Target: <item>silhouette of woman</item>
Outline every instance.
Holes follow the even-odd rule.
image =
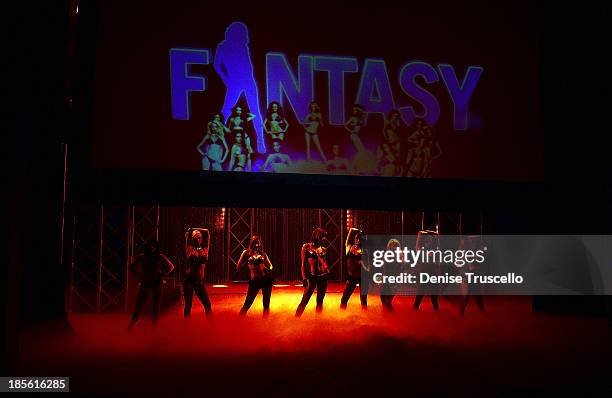
[[[257,146],[259,154],[266,152],[263,134],[263,129],[257,84],[254,75],[249,48],[249,36],[247,26],[241,22],[232,22],[225,31],[225,39],[219,43],[216,49],[213,67],[224,82],[227,91],[222,109],[222,115],[230,115],[232,109],[244,92],[249,110],[255,115],[253,123],[257,136]]]
[[[161,293],[163,281],[163,277],[173,271],[174,267],[171,261],[163,254],[159,251],[159,242],[156,240],[148,240],[144,246],[144,252],[140,255],[131,263],[129,268],[131,273],[135,275],[141,280],[137,298],[135,308],[128,327],[129,330],[135,325],[149,296],[153,295],[153,321],[157,323],[160,313]]]
[[[187,263],[186,261],[185,277],[183,285],[185,306],[184,309],[184,317],[188,319],[191,315],[193,296],[194,292],[202,304],[208,316],[212,313],[211,303],[204,285],[205,281],[205,270],[208,259],[210,240],[210,235],[208,229],[196,228],[190,228],[185,235],[185,239],[186,243],[185,248]],[[202,234],[206,235],[205,239]]]
[[[362,282],[362,272],[369,272],[369,267],[365,261],[364,252],[361,241],[362,231],[356,228],[351,228],[348,233],[345,245],[345,249],[348,278],[341,299],[340,309],[346,309],[348,302],[358,283]],[[367,299],[368,285],[361,284],[360,289],[360,296],[361,304],[363,309],[367,308]],[[368,281],[367,277],[363,280]]]

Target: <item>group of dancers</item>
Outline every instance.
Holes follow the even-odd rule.
[[[302,298],[295,312],[295,317],[301,317],[316,289],[316,312],[322,312],[329,276],[332,270],[327,261],[328,234],[324,228],[314,228],[310,240],[301,246],[301,274],[304,288]],[[159,243],[155,240],[150,240],[145,245],[143,253],[130,265],[130,271],[141,281],[134,311],[130,321],[129,329],[135,325],[149,296],[153,295],[153,319],[155,323],[159,319],[161,291],[164,277],[168,276],[174,269],[172,262],[159,249]],[[205,287],[205,271],[209,256],[210,232],[204,228],[190,228],[185,235],[185,250],[186,262],[183,285],[184,305],[184,318],[190,318],[194,292],[202,304],[207,315],[212,314],[212,306]],[[245,316],[261,289],[264,316],[269,315],[273,281],[273,265],[264,247],[262,239],[259,235],[252,235],[248,246],[242,253],[237,263],[238,271],[245,267],[249,269],[249,284],[244,303],[238,314]],[[360,283],[360,301],[363,309],[367,308],[368,283],[369,277],[362,278],[362,273],[370,274],[371,268],[362,244],[363,231],[352,227],[348,232],[345,244],[345,252],[348,278],[340,301],[340,308],[345,309],[356,287]],[[391,287],[385,286],[381,292],[380,298],[383,309],[392,312],[395,292]],[[460,314],[463,315],[470,295],[474,295],[479,308],[484,309],[483,297],[472,292],[464,296],[460,304]],[[423,298],[428,292],[418,290],[413,306],[417,311]],[[390,239],[387,244],[387,250],[395,250],[401,243],[395,239]],[[429,292],[434,311],[439,309],[437,295],[433,292]],[[402,267],[396,263],[385,263],[385,272],[398,272],[392,267]],[[426,235],[438,234],[432,231],[421,231]],[[422,246],[424,241],[417,243]]]
[[[350,160],[343,156],[344,148],[337,140],[331,143],[332,156],[328,157],[323,148],[320,137],[327,127],[318,102],[310,102],[308,114],[301,123],[304,140],[305,156],[307,164],[318,163],[327,173],[419,177],[431,177],[432,164],[442,153],[441,147],[435,136],[434,129],[421,119],[417,119],[410,128],[403,125],[399,111],[393,109],[385,119],[382,131],[377,140],[378,144],[374,153],[365,147],[362,138],[365,131],[370,129],[367,125],[367,114],[361,105],[355,104],[344,127],[355,150],[355,156]],[[224,171],[258,171],[279,173],[289,171],[297,171],[290,155],[285,152],[285,147],[289,126],[282,107],[278,102],[273,102],[268,106],[262,126],[266,136],[272,144],[273,152],[267,155],[259,170],[254,170],[254,145],[251,132],[250,123],[258,117],[239,105],[234,106],[226,122],[223,114],[217,112],[207,124],[204,137],[197,146],[197,150],[201,156],[203,170]],[[312,154],[316,151],[317,159]]]

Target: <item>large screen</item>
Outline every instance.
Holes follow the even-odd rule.
[[[326,174],[426,178],[529,181],[543,178],[543,155],[539,111],[538,52],[534,10],[523,4],[505,8],[490,5],[445,7],[441,4],[427,12],[409,5],[399,8],[368,6],[352,8],[340,5],[286,7],[277,2],[264,7],[217,2],[100,2],[97,38],[90,165],[100,168]]]

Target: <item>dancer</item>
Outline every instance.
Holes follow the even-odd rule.
[[[401,167],[397,163],[397,158],[391,149],[391,145],[387,143],[383,143],[378,147],[377,152],[377,170],[380,175],[385,176],[397,176],[401,175]]]
[[[213,67],[223,81],[226,87],[226,93],[222,110],[222,115],[228,115],[230,111],[236,104],[244,93],[249,108],[253,113],[253,123],[257,135],[258,153],[266,153],[264,140],[258,90],[249,48],[249,36],[247,26],[241,22],[232,22],[225,31],[225,39],[216,47]]]
[[[426,178],[431,177],[431,172],[433,161],[437,159],[441,156],[442,152],[439,142],[435,139],[434,134],[433,128],[429,127],[425,127],[424,131],[423,154],[423,166],[422,177]]]
[[[344,125],[345,129],[349,132],[349,136],[357,152],[356,153],[352,160],[353,171],[358,174],[370,175],[376,172],[376,160],[374,154],[369,151],[365,148],[360,136],[365,128],[366,124],[366,114],[362,106],[358,104],[354,104],[352,110],[352,114]]]
[[[334,174],[346,174],[352,172],[352,167],[348,160],[342,156],[342,149],[339,144],[334,144],[332,147],[333,158],[327,162],[325,166],[327,171]]]
[[[367,256],[363,257],[364,251],[361,241],[363,232],[356,228],[351,228],[348,233],[345,245],[345,249],[348,278],[341,299],[340,309],[346,309],[350,297],[354,291],[357,284],[360,283],[360,297],[362,309],[367,309],[367,297],[369,281],[369,276],[362,278],[362,273],[369,273],[370,269],[367,263]]]
[[[459,315],[464,316],[466,307],[467,307],[470,297],[473,297],[479,310],[484,311],[485,307],[482,292],[482,285],[478,284],[471,284],[467,283],[467,278],[464,274],[463,281],[463,286],[464,294],[461,299],[459,306]],[[481,235],[469,235],[461,238],[459,250],[474,250],[472,251],[482,250],[483,244]],[[462,273],[469,272],[474,273],[478,273],[480,266],[476,261],[466,261],[466,263],[463,267],[459,268]]]
[[[251,171],[251,152],[248,147],[244,144],[242,133],[238,132],[235,135],[235,142],[232,147],[230,160],[228,170],[231,171]]]
[[[246,118],[243,113],[243,109],[239,106],[235,106],[232,111],[232,113],[228,121],[228,126],[235,139],[236,134],[241,133],[246,146],[249,151],[253,153],[250,136],[247,131],[247,123],[255,118],[255,115],[247,111]]]
[[[323,118],[319,106],[316,102],[311,102],[309,105],[309,114],[305,118],[303,122],[306,131],[305,135],[306,151],[307,160],[311,161],[311,138],[318,151],[323,162],[327,162],[327,159],[322,149],[318,135],[318,131],[320,127],[324,127]]]
[[[316,312],[321,312],[323,308],[323,303],[327,287],[327,278],[330,272],[326,259],[326,249],[323,245],[327,240],[327,233],[325,229],[321,228],[315,228],[311,237],[311,242],[303,244],[301,251],[301,267],[304,289],[303,297],[296,311],[295,316],[300,317],[303,313],[315,289],[317,290],[316,307]]]
[[[395,287],[391,284],[387,283],[381,288],[380,297],[381,302],[383,310],[393,312],[394,310],[392,303],[395,296]],[[399,275],[401,271],[401,265],[396,262],[385,262],[383,265],[383,270],[385,275]],[[388,242],[386,248],[387,251],[394,251],[401,246],[400,242],[396,239],[391,238]]]
[[[223,129],[229,129],[221,124],[219,128],[219,125],[211,126],[214,121],[209,123],[209,124],[207,133],[196,148],[202,157],[202,166],[203,170],[207,170],[222,171],[222,164],[227,158],[229,151],[227,144],[224,138]],[[215,115],[215,119],[220,118],[220,115]]]
[[[401,154],[401,143],[400,136],[399,132],[401,124],[401,116],[398,110],[393,109],[389,114],[387,118],[384,123],[383,132],[384,142],[389,144],[391,150],[396,158],[399,158]]]
[[[417,119],[416,119],[414,124],[414,128],[411,133],[407,140],[407,142],[413,146],[416,146],[424,136],[424,128],[426,127],[426,123],[423,119],[419,118]]]
[[[282,142],[279,140],[274,140],[273,143],[273,147],[274,153],[269,155],[264,164],[262,165],[261,170],[266,171],[268,167],[271,167],[271,171],[275,173],[281,173],[286,171],[288,167],[292,165],[291,159],[289,155],[282,153]]]
[[[418,118],[415,122],[413,131],[406,140],[407,147],[405,165],[406,176],[411,177],[420,176],[423,171],[423,149],[425,136],[424,131],[426,124],[423,119]]]
[[[270,103],[266,113],[266,117],[264,121],[264,128],[267,134],[269,134],[273,140],[285,140],[285,134],[287,130],[289,125],[283,114],[282,106],[277,102],[275,101]]]
[[[250,279],[246,299],[240,311],[240,315],[245,315],[253,303],[260,289],[261,289],[263,298],[263,312],[264,316],[269,316],[269,308],[273,282],[272,271],[273,267],[266,252],[264,251],[261,238],[257,235],[252,235],[248,248],[242,252],[241,256],[237,264],[237,271],[243,266],[247,265],[250,272]]]
[[[158,240],[148,240],[144,246],[144,252],[135,259],[130,265],[129,269],[140,281],[139,289],[137,298],[135,308],[127,329],[133,328],[140,316],[143,308],[150,295],[153,295],[153,320],[155,324],[158,321],[160,312],[161,294],[163,278],[172,272],[174,268],[173,264],[164,254],[160,253]]]
[[[437,231],[427,230],[423,230],[418,233],[416,245],[416,250],[434,250],[439,249],[439,235]],[[417,286],[417,293],[413,304],[413,308],[415,311],[419,310],[420,305],[426,293],[429,294],[434,311],[439,311],[437,290],[436,287],[429,286],[419,283]],[[432,273],[439,274],[439,264],[435,264],[426,262],[422,262],[417,265],[417,267],[422,268],[427,267],[428,273]]]
[[[349,132],[351,140],[357,151],[358,152],[366,151],[359,136],[360,133],[365,124],[365,113],[363,107],[358,104],[353,105],[352,114],[344,125],[346,130]]]
[[[406,160],[406,176],[411,177],[423,177],[426,169],[425,146],[425,140],[421,139],[417,147],[410,151]]]
[[[185,242],[186,264],[185,277],[183,285],[183,289],[185,305],[184,310],[184,317],[189,318],[191,314],[193,295],[194,291],[204,308],[207,315],[211,315],[212,311],[211,303],[207,294],[205,286],[205,269],[208,261],[210,240],[210,235],[208,229],[198,228],[190,228],[185,235]]]

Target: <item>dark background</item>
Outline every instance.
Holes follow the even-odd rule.
[[[196,172],[184,174],[167,172],[154,175],[128,172],[81,175],[78,166],[87,153],[71,152],[70,200],[174,204],[312,207],[344,207],[390,209],[403,207],[413,209],[475,208],[487,212],[497,233],[609,233],[612,225],[610,167],[608,158],[610,125],[609,112],[609,78],[601,65],[607,54],[606,10],[596,3],[582,2],[578,5],[537,6],[538,61],[534,66],[540,70],[542,123],[544,138],[544,181],[539,183],[521,183],[446,181],[373,182],[355,178],[340,182],[310,175],[292,180],[290,189],[284,186],[282,176],[254,175],[216,179]],[[95,32],[96,12],[82,6],[76,42],[69,42],[74,26],[68,22],[68,2],[44,2],[40,4],[24,4],[12,18],[14,37],[20,39],[10,63],[12,69],[13,101],[9,103],[10,125],[8,167],[8,259],[0,287],[3,296],[1,333],[4,346],[3,369],[13,364],[18,351],[17,337],[21,328],[34,322],[61,317],[64,311],[63,289],[67,272],[59,264],[59,252],[63,164],[62,141],[78,148],[79,139],[87,134],[91,118],[93,59],[92,37]],[[576,300],[568,298],[556,300],[569,309]],[[367,193],[383,187],[386,193],[384,198]],[[492,16],[482,13],[479,18],[499,21],[504,15]],[[72,108],[67,105],[67,95],[74,97]],[[70,62],[75,49],[79,50],[73,66]],[[206,191],[193,181],[208,183]],[[366,186],[357,195],[355,186]],[[215,189],[215,195],[206,194],[209,189]]]

